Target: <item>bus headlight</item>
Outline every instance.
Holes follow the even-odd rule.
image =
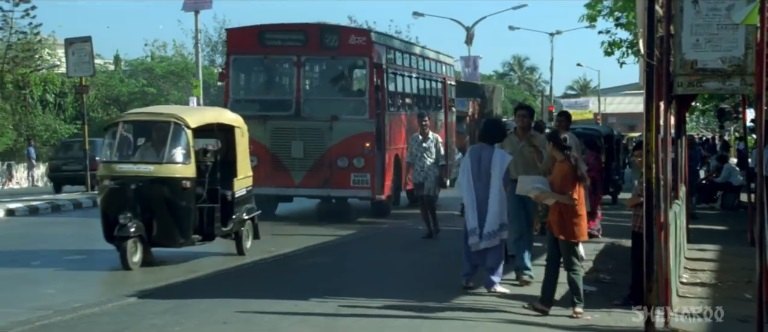
[[[250,158],[251,167],[254,167],[258,165],[258,158],[259,157],[251,155]]]
[[[341,157],[337,159],[337,166],[341,168],[345,168],[349,166],[349,159],[346,157]]]
[[[354,167],[359,168],[363,168],[365,165],[365,159],[362,157],[357,157],[353,159],[353,163]]]

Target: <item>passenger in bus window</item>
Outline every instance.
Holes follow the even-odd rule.
[[[410,174],[415,194],[419,199],[421,215],[428,232],[421,238],[428,239],[434,238],[440,231],[436,210],[436,203],[441,188],[446,188],[447,169],[443,142],[440,136],[430,130],[430,118],[428,112],[420,111],[417,116],[419,127],[419,131],[409,138],[407,149],[406,161],[407,165],[406,174]]]

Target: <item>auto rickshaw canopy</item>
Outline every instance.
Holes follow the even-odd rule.
[[[226,108],[202,106],[168,105],[156,105],[130,110],[123,113],[109,123],[107,127],[122,121],[169,121],[179,123],[192,130],[194,136],[194,130],[203,126],[219,124],[234,127],[234,146],[236,162],[235,190],[239,190],[252,184],[252,170],[250,162],[249,139],[249,133],[246,123],[242,117]]]

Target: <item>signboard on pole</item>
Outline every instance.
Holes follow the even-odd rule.
[[[187,12],[195,12],[212,9],[212,0],[184,0],[182,8],[182,11]]]
[[[673,69],[674,94],[751,94],[754,90],[754,43],[756,32],[754,27],[742,25],[740,16],[753,0],[690,0],[677,2],[679,12],[673,15],[675,33]]]
[[[481,80],[479,69],[479,64],[480,56],[463,56],[460,58],[462,65],[462,80],[472,82],[480,82]]]
[[[95,66],[93,46],[91,36],[85,36],[79,37],[66,38],[64,42],[65,48],[66,73],[68,77],[91,77],[95,75]]]

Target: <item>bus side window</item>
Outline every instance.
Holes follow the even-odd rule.
[[[444,94],[444,90],[443,90],[445,83],[446,83],[444,79],[438,82],[437,90],[438,96],[437,100],[438,102],[435,108],[436,111],[439,111],[443,109]]]
[[[420,109],[425,110],[429,110],[428,93],[428,80],[427,80],[423,78],[418,78],[419,84],[419,92],[418,94]]]
[[[413,97],[413,93],[412,78],[410,74],[406,75],[403,75],[404,85],[404,106],[407,112],[413,111],[413,106],[414,102]]]
[[[387,89],[388,87],[387,96],[387,104],[388,110],[392,112],[397,111],[398,106],[397,97],[398,99],[397,81],[396,74],[390,71],[387,75]]]
[[[398,112],[406,112],[406,106],[405,101],[406,103],[405,84],[405,77],[403,73],[396,73],[397,81],[396,79],[397,85],[397,92],[398,90],[397,96],[396,107]]]
[[[395,51],[395,61],[396,65],[398,65],[402,66],[403,64],[403,53],[400,51]]]

